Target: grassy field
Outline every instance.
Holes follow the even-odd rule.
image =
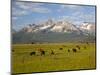
[[[88,69],[94,69],[96,68],[95,57],[95,43],[88,43],[90,44],[84,43],[55,43],[51,44],[47,43],[49,44],[13,44],[12,47],[11,58],[12,56],[12,64],[11,62],[12,68],[12,73],[23,73],[40,72],[56,71],[71,70]],[[41,55],[39,49],[43,49],[45,51],[45,55]],[[36,54],[34,55],[30,55],[31,52],[36,52]],[[76,50],[76,52],[75,52],[71,49],[75,48]],[[55,54],[51,54],[51,49],[54,53]],[[78,45],[80,48],[79,50],[76,46]],[[61,48],[63,49],[60,49]]]

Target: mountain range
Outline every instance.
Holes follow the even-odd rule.
[[[12,33],[13,37],[13,43],[27,43],[36,42],[34,43],[38,42],[40,43],[41,42],[78,42],[82,41],[95,42],[95,24],[93,23],[85,22],[80,25],[76,25],[72,23],[67,21],[68,20],[63,20],[55,21],[51,19],[48,19],[48,20],[42,23],[38,24],[30,24],[26,26],[20,30],[19,31],[15,31],[14,28],[12,31],[13,35]]]

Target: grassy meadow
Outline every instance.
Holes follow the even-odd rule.
[[[13,44],[12,47],[11,58],[12,56],[11,64],[12,68],[10,69],[12,69],[12,73],[16,74],[23,73],[29,73],[40,72],[57,71],[73,70],[86,69],[94,69],[96,68],[95,53],[96,51],[95,47],[95,43],[87,43],[89,44],[85,43],[47,43],[43,44]],[[42,56],[39,50],[39,49],[43,49],[45,52],[44,56],[43,54]],[[31,55],[30,54],[31,52],[35,52],[35,54]],[[75,48],[76,50],[75,52],[71,49]],[[79,49],[78,47],[77,49],[77,45],[81,48]],[[52,50],[54,54],[51,54],[51,52]]]

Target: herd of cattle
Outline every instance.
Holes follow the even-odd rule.
[[[67,49],[68,52],[72,52],[75,53],[77,52],[82,48],[78,45],[76,45],[76,47],[71,49]],[[46,54],[46,51],[43,49],[41,48],[37,51],[39,51],[41,56]],[[31,51],[29,55],[31,55],[29,56],[36,55],[36,53],[37,52],[33,51],[32,52]],[[52,55],[56,54],[52,49],[50,53]],[[59,50],[63,50],[65,48],[59,48]],[[86,49],[86,46],[84,46],[84,49]]]
[[[71,52],[76,53],[79,51],[81,50],[79,49],[83,48],[78,45],[77,44],[74,48],[68,49],[67,48],[67,52]],[[46,51],[42,48],[39,48],[38,50],[41,56],[44,55],[46,55]],[[36,55],[38,53],[36,51],[32,51],[28,54],[31,56]],[[53,55],[55,55],[56,54],[54,50],[50,50],[50,54]],[[64,50],[64,47],[66,47],[64,44],[63,46],[58,49],[60,50]],[[84,49],[86,49],[86,46],[83,46]],[[12,51],[13,52],[15,52],[14,48]],[[88,43],[87,42],[87,44],[88,44]]]

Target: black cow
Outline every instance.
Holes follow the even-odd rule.
[[[72,51],[76,53],[77,51],[77,49],[73,48]]]
[[[68,49],[68,52],[70,52],[70,49]]]
[[[36,52],[31,52],[30,54],[31,56],[36,54]]]
[[[58,48],[61,50],[63,50],[63,48]]]
[[[41,55],[45,55],[45,51],[43,50],[39,51],[41,52]]]

